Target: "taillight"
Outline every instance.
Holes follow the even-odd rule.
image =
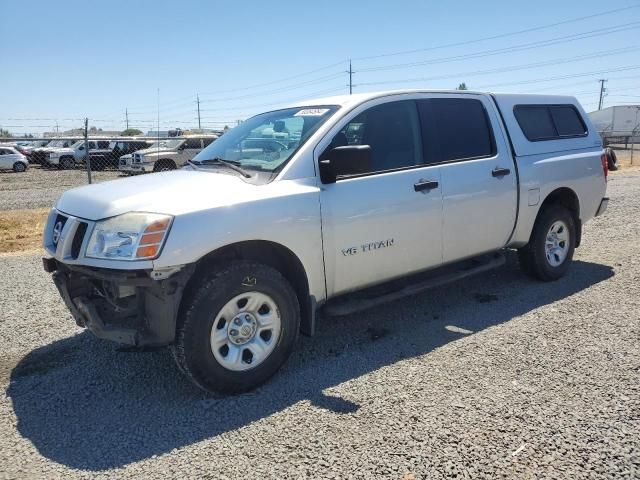
[[[608,179],[608,170],[609,172],[608,165],[608,158],[605,152],[601,156],[601,160],[605,181],[609,180]]]

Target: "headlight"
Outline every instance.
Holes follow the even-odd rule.
[[[171,225],[173,217],[168,215],[135,212],[121,215],[97,222],[94,228],[86,250],[86,257],[96,258],[124,260],[132,260],[153,259],[158,257]]]

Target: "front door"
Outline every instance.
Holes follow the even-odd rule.
[[[392,101],[385,99],[368,108],[360,107],[333,138],[328,148],[345,145],[370,145],[372,154],[372,172],[352,177],[338,179],[335,183],[322,186],[320,195],[322,214],[322,232],[328,297],[442,264],[441,226],[442,220],[442,202],[440,186],[440,166],[425,166],[416,102],[412,100]]]

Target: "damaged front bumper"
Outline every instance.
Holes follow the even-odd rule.
[[[98,337],[124,344],[136,346],[158,346],[170,344],[174,341],[178,311],[184,288],[194,269],[193,265],[187,265],[167,277],[155,275],[153,280],[148,270],[124,271],[64,264],[53,258],[42,258],[45,271],[51,273],[55,284],[78,325],[86,328]]]

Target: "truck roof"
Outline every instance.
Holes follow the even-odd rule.
[[[601,148],[601,140],[596,129],[592,125],[586,113],[575,97],[559,95],[498,93],[463,90],[410,89],[396,90],[336,96],[298,102],[291,106],[296,107],[331,105],[338,105],[342,107],[355,107],[367,101],[386,96],[421,93],[433,93],[451,95],[476,95],[485,97],[492,96],[499,108],[502,116],[502,120],[510,135],[516,155],[521,156],[545,154],[552,152],[571,150]],[[586,127],[586,131],[584,135],[545,141],[530,141],[525,137],[515,116],[514,109],[520,105],[571,105],[579,112]]]
[[[300,101],[293,104],[294,107],[300,106],[333,105],[345,106],[356,105],[377,98],[392,95],[397,95],[419,93],[457,94],[488,95],[492,95],[497,98],[510,98],[514,103],[522,101],[528,103],[567,103],[576,104],[577,100],[572,96],[555,95],[500,93],[475,91],[471,90],[418,89],[401,89],[399,90],[393,90],[340,95]]]

